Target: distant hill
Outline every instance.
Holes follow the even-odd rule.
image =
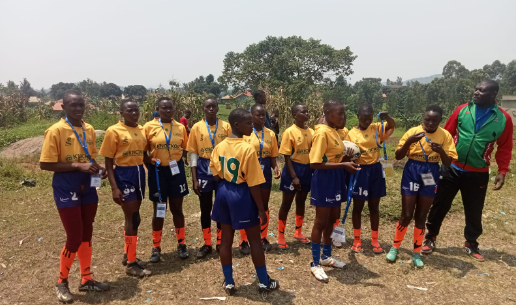
[[[433,75],[425,77],[415,78],[403,82],[405,83],[410,81],[411,82],[417,81],[422,84],[427,84],[432,82],[435,78],[440,78],[444,76],[441,74],[436,74],[434,75]]]

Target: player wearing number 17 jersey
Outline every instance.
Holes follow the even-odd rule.
[[[213,191],[216,190],[216,184],[209,168],[211,153],[216,146],[231,134],[231,126],[226,122],[217,118],[217,114],[219,109],[216,99],[206,99],[203,104],[204,118],[193,126],[190,133],[187,149],[191,154],[192,187],[194,191],[199,197],[201,214],[200,219],[205,244],[199,250],[197,254],[197,258],[203,258],[212,252],[211,239],[211,218]],[[217,249],[219,248],[220,242],[220,225],[217,223]]]
[[[232,134],[213,149],[210,162],[210,168],[216,181],[221,181],[217,192],[211,218],[221,224],[222,230],[220,256],[225,281],[223,287],[230,296],[236,292],[234,280],[232,274],[232,247],[235,230],[245,230],[251,246],[251,254],[259,281],[259,289],[261,293],[279,288],[278,282],[269,278],[266,268],[264,252],[260,246],[260,219],[262,225],[266,223],[267,218],[261,196],[260,185],[264,183],[265,179],[254,147],[246,142],[242,137],[252,135],[252,123],[251,114],[243,109],[235,109],[228,115],[232,130]]]

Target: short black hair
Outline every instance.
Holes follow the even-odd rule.
[[[205,103],[209,101],[214,101],[217,105],[218,106],[219,104],[217,99],[213,98],[209,98],[203,101],[203,108],[205,104]]]
[[[374,111],[373,106],[369,104],[362,104],[358,109],[357,114],[359,114],[364,111],[370,111],[372,114]]]
[[[190,109],[186,109],[185,108],[184,113],[190,113],[191,114],[192,113]]]
[[[325,102],[323,106],[323,111],[325,111],[332,107],[332,106],[337,105],[343,105],[343,103],[339,101],[335,100],[329,100]]]
[[[172,103],[172,99],[166,96],[164,96],[160,97],[157,101],[157,105],[159,108],[159,104],[163,101],[171,101]]]
[[[431,111],[439,113],[441,116],[442,118],[443,114],[443,110],[440,106],[436,105],[431,105],[426,108],[425,113]]]
[[[122,99],[120,105],[120,110],[122,111],[126,104],[132,102],[136,102],[133,99],[129,98],[124,98],[126,99]]]
[[[262,90],[258,90],[254,92],[253,96],[254,100],[257,100],[261,95],[265,95],[265,92]]]
[[[78,90],[72,89],[65,91],[64,95],[63,96],[63,103],[68,102],[70,96],[75,95],[80,96],[82,99],[82,94]]]
[[[248,111],[244,109],[240,108],[239,108],[232,110],[230,114],[229,115],[228,120],[232,128],[234,127],[235,123],[242,121],[245,116],[250,115]]]
[[[261,108],[265,109],[263,105],[258,103],[257,103],[255,104],[251,107],[251,108],[250,112],[252,113],[255,109],[260,108]]]
[[[292,106],[291,109],[291,113],[294,115],[297,109],[297,108],[302,107],[306,107],[306,105],[302,104],[296,104]]]
[[[491,90],[497,92],[499,91],[499,85],[497,81],[493,80],[491,80],[487,79],[480,82],[481,83],[486,83]]]

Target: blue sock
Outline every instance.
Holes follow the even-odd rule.
[[[232,263],[228,265],[222,265],[222,269],[224,276],[226,285],[227,284],[235,284],[233,277]]]
[[[265,263],[262,267],[255,267],[255,268],[257,275],[260,284],[268,285],[269,283],[269,277],[267,271]]]
[[[313,264],[315,265],[319,265],[319,263],[321,255],[321,245],[320,243],[316,243],[312,242],[312,248]]]
[[[331,254],[332,250],[332,246],[330,245],[323,244],[322,257],[322,259],[328,259],[326,258],[331,257],[332,253]]]

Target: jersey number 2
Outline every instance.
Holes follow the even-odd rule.
[[[239,171],[240,161],[234,157],[230,157],[226,163],[226,159],[225,156],[219,156],[219,159],[221,163],[222,167],[222,178],[225,179],[225,170],[227,170],[232,176],[230,182],[235,183],[236,183],[238,179],[238,175]]]

